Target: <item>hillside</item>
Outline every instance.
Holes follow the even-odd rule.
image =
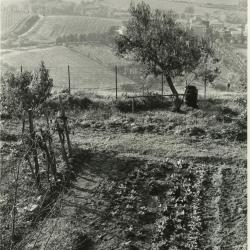
[[[5,71],[10,67],[19,70],[22,64],[23,70],[32,70],[39,64],[42,59],[45,63],[45,65],[49,68],[51,77],[54,79],[54,86],[60,89],[66,87],[68,83],[67,66],[70,65],[71,79],[71,84],[73,89],[80,89],[90,88],[94,90],[99,89],[104,90],[113,89],[115,86],[115,73],[109,68],[88,57],[61,46],[39,49],[32,49],[20,51],[12,51],[2,55],[2,70]],[[131,80],[121,76],[118,76],[118,80],[119,84],[134,84]]]
[[[27,38],[33,41],[40,42],[55,42],[56,38],[60,36],[72,34],[80,34],[99,33],[103,33],[107,31],[110,27],[115,26],[121,25],[121,20],[112,19],[80,16],[46,16],[40,20],[36,27],[26,34],[24,38]]]
[[[195,9],[195,12],[201,14],[210,13],[214,11],[216,9],[212,8],[208,8],[204,5],[208,3],[215,5],[212,7],[216,7],[216,5],[233,5],[238,4],[238,1],[232,1],[234,0],[227,1],[223,0],[219,1],[213,0],[212,2],[211,0],[203,1],[196,0],[190,1],[173,1],[153,0],[144,0],[144,2],[148,3],[152,8],[165,9],[172,9],[178,13],[183,13],[186,7],[192,5],[194,5]],[[119,10],[123,9],[124,10],[128,9],[131,1],[129,0],[105,0],[101,2],[103,3],[102,4]],[[133,2],[140,2],[137,0]]]

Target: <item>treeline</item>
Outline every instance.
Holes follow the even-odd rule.
[[[98,33],[79,34],[73,34],[65,35],[57,37],[56,42],[57,45],[61,45],[65,43],[73,43],[92,42],[97,42],[101,44],[108,45],[109,45],[113,44],[114,40],[115,32],[115,28],[111,28],[108,32]]]

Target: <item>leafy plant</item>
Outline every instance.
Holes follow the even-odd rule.
[[[23,111],[28,111],[29,109],[36,110],[40,110],[43,105],[45,101],[51,94],[51,90],[53,86],[53,80],[50,78],[48,68],[47,70],[43,61],[38,70],[34,73],[26,71],[22,73],[13,74],[9,72],[2,76],[1,81],[2,89],[1,100],[2,110],[10,114],[13,114],[19,116],[21,115]]]

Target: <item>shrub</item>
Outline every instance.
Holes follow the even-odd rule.
[[[163,98],[162,97],[162,96],[156,93],[157,94],[152,93],[148,93],[148,97],[136,98],[134,100],[135,111],[143,111],[147,110],[165,108],[169,108],[172,104],[169,99]],[[119,111],[124,112],[131,112],[132,108],[132,99],[130,98],[126,98],[122,100],[118,100],[114,105]]]
[[[1,97],[1,104],[3,113],[12,114],[19,116],[22,112],[31,109],[39,111],[43,106],[45,101],[51,94],[51,90],[53,86],[53,80],[49,76],[49,72],[42,61],[40,67],[37,72],[33,73],[27,71],[23,73],[18,73],[16,74],[7,72],[1,79],[2,90]]]
[[[61,94],[62,99],[62,103],[64,107],[67,110],[80,108],[78,109],[86,109],[90,108],[93,104],[93,102],[87,97],[72,96],[67,94],[68,93],[63,93],[65,94]],[[60,106],[59,100],[58,96],[56,96],[51,99],[49,99],[45,102],[45,106],[50,109],[55,110],[59,110]]]

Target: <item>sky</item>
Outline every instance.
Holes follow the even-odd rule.
[[[191,0],[191,1],[195,2],[199,3],[198,2],[202,3],[207,2],[215,4],[221,3],[226,4],[238,4],[238,0]],[[4,4],[5,5],[13,4],[17,4],[23,1],[24,0],[0,0],[0,2]],[[81,2],[81,0],[64,0],[64,1]],[[129,0],[124,0],[125,2]],[[158,0],[154,0],[156,1]],[[166,1],[168,0],[164,0]],[[105,0],[104,1],[105,3]]]

